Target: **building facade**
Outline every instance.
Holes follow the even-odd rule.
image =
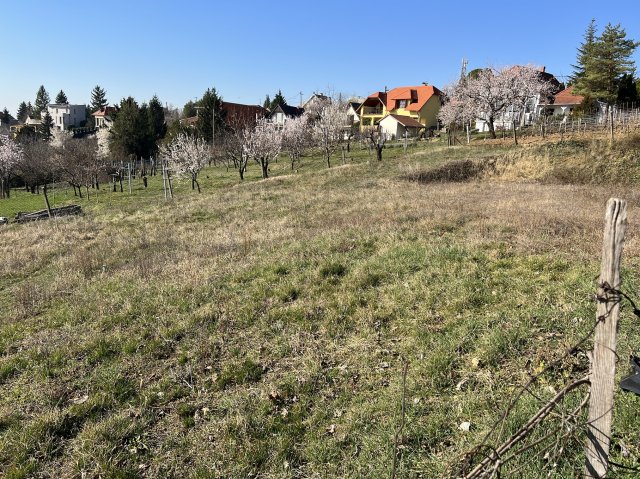
[[[71,128],[84,126],[86,119],[86,105],[56,104],[50,104],[48,107],[48,111],[53,120],[55,128],[59,130],[65,130]]]

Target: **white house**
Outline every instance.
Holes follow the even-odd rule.
[[[379,122],[381,130],[389,139],[399,139],[407,137],[410,138],[419,136],[420,130],[426,127],[412,117],[393,114],[389,114],[382,118]]]
[[[360,118],[357,112],[362,102],[349,101],[348,105],[347,114],[347,122],[349,126],[360,122]]]
[[[80,127],[86,120],[86,105],[57,104],[48,104],[48,111],[52,118],[55,126],[59,130],[64,130],[75,127]]]
[[[269,119],[276,125],[280,128],[282,128],[287,120],[295,118],[300,116],[304,113],[304,109],[287,105],[277,105],[269,115]]]

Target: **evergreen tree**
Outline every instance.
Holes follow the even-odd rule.
[[[160,101],[155,94],[149,103],[148,108],[149,125],[151,129],[151,133],[155,143],[159,142],[160,140],[164,138],[167,131],[167,126],[165,120],[165,114],[164,109]]]
[[[47,110],[44,115],[42,119],[42,124],[40,129],[40,133],[44,140],[47,141],[53,136],[52,132],[54,127],[54,123],[53,119]]]
[[[272,108],[271,107],[271,100],[269,94],[267,94],[263,103],[263,108],[268,109]]]
[[[282,90],[278,90],[277,94],[275,95],[273,100],[271,101],[270,110],[272,110],[278,106],[279,105],[287,105],[286,99],[284,97],[281,91]]]
[[[617,97],[617,102],[620,103],[630,102],[634,102],[638,100],[638,94],[636,84],[632,75],[625,73],[621,78],[619,83]]]
[[[43,85],[41,85],[37,92],[36,97],[34,108],[33,112],[36,118],[41,119],[43,111],[47,110],[48,104],[50,103],[50,99],[49,95],[45,89]]]
[[[213,141],[212,121],[215,115],[215,133],[217,137],[222,134],[225,123],[224,112],[222,109],[222,99],[217,93],[216,88],[207,89],[207,90],[199,101],[200,108],[198,112],[198,119],[196,127],[199,136],[203,138],[208,142]]]
[[[626,32],[619,24],[614,26],[608,23],[603,32],[594,42],[587,57],[584,62],[584,73],[576,79],[576,92],[580,94],[589,94],[598,100],[611,104],[617,100],[620,83],[625,74],[633,76],[635,69],[635,64],[631,56],[639,44],[632,40],[626,38]]]
[[[184,106],[182,112],[182,118],[188,118],[196,116],[197,112],[195,103],[192,101],[188,101]]]
[[[135,155],[137,159],[144,158],[149,158],[152,153],[154,141],[151,135],[151,130],[149,126],[148,109],[145,103],[141,108],[132,97],[129,97],[121,101],[118,114],[114,120],[111,130],[110,149],[113,154],[117,157],[126,158],[130,155]]]
[[[581,78],[585,76],[586,66],[587,62],[593,57],[593,50],[596,40],[597,27],[595,19],[592,19],[584,34],[584,41],[578,49],[577,60],[577,65],[572,65],[574,71],[569,80],[569,84],[573,85]]]
[[[29,116],[33,117],[34,115],[34,108],[31,103],[32,102],[28,102],[27,105],[27,116]]]
[[[17,112],[17,120],[21,122],[25,121],[28,115],[28,111],[26,102],[22,101],[19,105]]]
[[[7,108],[5,107],[3,111],[0,114],[0,120],[1,120],[3,124],[9,122],[11,116]]]
[[[55,99],[55,103],[58,104],[67,104],[69,103],[66,95],[63,90],[60,90]]]
[[[92,91],[91,96],[91,100],[90,107],[92,112],[97,111],[107,106],[108,104],[106,97],[106,91],[97,84]]]

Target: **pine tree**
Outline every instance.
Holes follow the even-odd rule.
[[[269,94],[267,94],[263,103],[263,108],[267,109],[267,110],[271,108],[271,100]]]
[[[633,75],[635,71],[635,64],[631,56],[639,44],[632,40],[626,38],[626,32],[619,24],[615,26],[608,23],[603,32],[595,41],[584,63],[584,73],[577,78],[575,87],[577,93],[590,95],[598,100],[611,104],[617,100],[620,83],[625,74]]]
[[[625,103],[634,102],[638,100],[638,94],[636,84],[632,75],[625,73],[621,78],[618,86],[617,99],[617,103]]]
[[[21,122],[25,121],[28,115],[28,111],[26,102],[22,101],[19,105],[17,112],[17,120]]]
[[[595,19],[592,19],[584,34],[584,41],[578,49],[577,60],[577,65],[572,65],[574,71],[569,80],[569,84],[574,84],[585,75],[586,64],[589,61],[593,54],[593,50],[596,39],[597,28]]]
[[[97,111],[107,106],[108,104],[106,97],[106,91],[97,84],[92,91],[91,96],[91,105],[90,103],[91,111],[93,112]]]
[[[149,124],[150,126],[152,135],[156,144],[159,140],[163,139],[167,131],[167,126],[165,120],[165,116],[164,109],[160,101],[155,94],[150,101],[148,107]]]
[[[66,95],[63,90],[60,90],[55,99],[55,103],[58,104],[67,104],[69,103]]]
[[[140,107],[132,97],[121,100],[120,108],[111,128],[110,150],[117,157],[126,158],[130,155],[135,155],[137,159],[151,157],[154,141],[151,135],[151,130],[149,126],[148,109],[146,103]]]
[[[278,106],[279,105],[287,105],[286,99],[284,97],[280,89],[278,91],[271,103],[270,109],[272,110]]]
[[[196,116],[197,112],[195,103],[192,101],[188,101],[184,106],[182,112],[182,118],[188,118]]]
[[[33,117],[34,115],[34,108],[31,103],[32,102],[28,102],[27,105],[27,116],[29,116]]]
[[[44,140],[47,141],[53,136],[52,132],[54,127],[53,119],[47,110],[44,115],[42,119],[42,125],[41,123],[40,133]]]
[[[48,94],[43,85],[41,85],[37,92],[36,97],[33,114],[39,119],[42,117],[42,112],[46,110],[50,102],[50,98]]]
[[[6,106],[0,114],[0,119],[3,124],[9,122],[11,116]]]
[[[203,138],[208,142],[215,141],[212,129],[212,120],[215,115],[215,135],[218,136],[222,134],[223,128],[225,123],[224,112],[222,109],[222,99],[217,93],[216,88],[207,89],[207,90],[199,101],[200,110],[198,112],[198,119],[196,127],[199,136]]]

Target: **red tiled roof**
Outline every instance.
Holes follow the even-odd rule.
[[[573,87],[571,86],[562,91],[558,93],[554,96],[554,105],[577,105],[581,104],[584,99],[584,96],[575,94],[573,92]]]
[[[387,111],[391,111],[397,109],[397,100],[407,100],[408,104],[406,110],[416,112],[422,109],[425,104],[435,95],[442,95],[441,91],[435,87],[422,85],[423,86],[408,86],[395,88],[387,92],[376,92],[368,96],[363,103],[363,105],[372,106],[372,99],[377,99],[381,101],[386,105]]]
[[[381,121],[390,116],[400,123],[402,125],[406,127],[415,128],[424,128],[424,126],[415,119],[411,117],[400,115],[393,114],[389,114],[384,118]]]
[[[116,112],[116,108],[107,106],[108,107],[102,108],[92,113],[92,116],[97,117],[102,117],[111,115]]]
[[[390,111],[396,109],[397,105],[397,100],[408,100],[410,104],[405,108],[409,111],[420,111],[429,99],[435,95],[440,95],[441,93],[435,86],[422,86],[411,86],[394,88],[388,92],[387,99],[387,110]]]

